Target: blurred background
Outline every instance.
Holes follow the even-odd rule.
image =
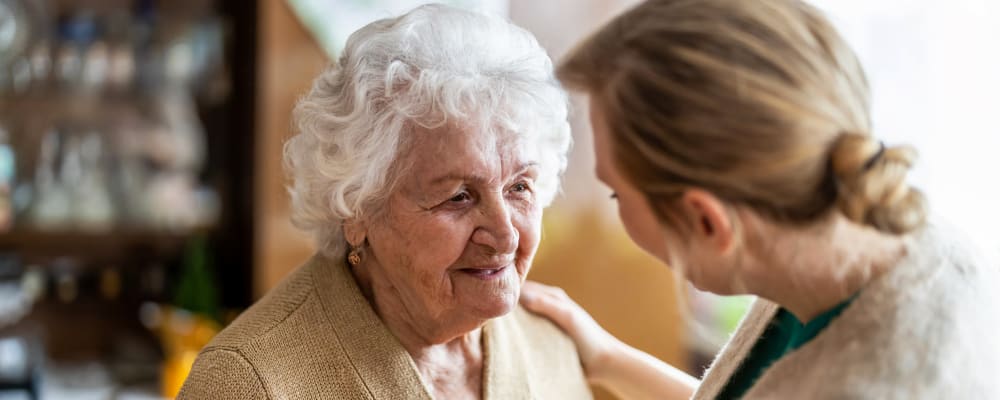
[[[280,146],[291,134],[291,107],[352,31],[377,18],[403,12],[422,2],[411,0],[0,0],[0,399],[152,399],[173,397],[199,349],[220,329],[314,252],[310,239],[290,226]],[[890,143],[915,144],[924,156],[912,179],[931,196],[933,210],[959,225],[991,252],[1000,248],[994,229],[1000,221],[998,174],[1000,170],[1000,45],[1000,3],[993,0],[914,1],[817,0],[857,50],[873,82],[876,134]],[[574,96],[572,120],[575,142],[562,196],[546,211],[543,242],[530,278],[563,287],[616,336],[698,376],[747,308],[748,297],[722,298],[698,292],[674,281],[672,273],[634,247],[619,225],[609,191],[593,178],[593,157],[584,101]],[[501,14],[534,33],[556,60],[598,25],[631,5],[635,0],[452,0],[445,3]]]

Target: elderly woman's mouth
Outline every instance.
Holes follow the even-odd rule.
[[[484,280],[488,280],[497,279],[503,276],[504,272],[508,270],[510,266],[508,265],[501,266],[494,266],[474,267],[458,269],[458,271],[469,276]]]

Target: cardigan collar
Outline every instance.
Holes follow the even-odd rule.
[[[354,278],[345,264],[317,255],[309,263],[317,293],[331,326],[355,370],[367,386],[369,392],[374,399],[408,399],[431,400],[430,392],[420,377],[413,359],[394,335],[379,318],[363,295]],[[525,390],[529,381],[527,375],[524,349],[520,349],[509,325],[513,317],[508,315],[488,322],[483,329],[483,387],[484,399],[503,399],[516,392],[518,398],[532,398]]]

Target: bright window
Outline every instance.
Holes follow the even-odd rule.
[[[812,3],[825,10],[857,52],[865,67],[873,89],[875,134],[890,143],[906,142],[917,146],[922,155],[913,177],[914,183],[928,193],[933,211],[943,216],[992,249],[1000,250],[1000,240],[995,232],[1000,225],[1000,81],[1000,2],[993,0],[953,0],[948,2],[911,0],[817,0]]]

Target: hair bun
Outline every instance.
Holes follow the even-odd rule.
[[[917,157],[917,151],[910,146],[883,147],[882,143],[867,135],[844,133],[835,141],[831,154],[831,166],[837,182],[838,199],[837,203],[840,210],[852,221],[873,227],[884,232],[896,234],[904,234],[919,228],[925,223],[927,211],[925,195],[907,183],[906,177]]]

